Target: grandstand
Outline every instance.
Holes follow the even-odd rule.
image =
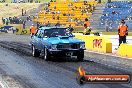
[[[21,15],[19,16],[21,16],[22,12],[22,9],[27,11],[27,12],[32,10],[33,9],[39,8],[38,7],[42,4],[36,3],[29,3],[31,4],[27,3],[21,3],[17,4],[13,3],[8,3],[8,7],[7,5],[6,7],[7,4],[5,3],[0,3],[1,12],[0,17],[0,25],[2,25],[2,18],[1,20],[2,16],[4,18],[12,17]]]
[[[101,21],[99,25],[105,28],[106,24],[107,25],[111,26],[112,29],[117,29],[117,27],[121,20],[124,19],[129,27],[129,29],[132,29],[132,7],[131,9],[132,5],[132,2],[124,1],[114,1],[110,3],[108,3],[106,4],[105,8],[101,17],[100,20]]]
[[[77,0],[77,3],[76,0],[56,0],[56,2],[55,3],[54,0],[51,1],[53,1],[53,2],[46,3],[51,0],[33,0],[33,2],[40,1],[41,3],[46,2],[44,3],[40,10],[39,8],[37,13],[36,11],[37,14],[34,13],[33,15],[35,16],[33,20],[33,22],[43,24],[50,23],[54,25],[55,24],[59,22],[61,24],[65,26],[67,26],[70,24],[78,30],[75,31],[82,31],[85,18],[88,18],[91,23],[91,27],[94,29],[101,31],[105,31],[106,25],[110,24],[109,25],[112,30],[113,32],[115,28],[116,30],[121,19],[125,19],[126,22],[130,30],[132,27],[132,7],[132,3],[129,1],[132,1],[132,0],[110,0],[113,2],[109,3],[105,3],[109,0],[101,0],[102,3],[98,3],[99,0],[90,0],[86,3],[84,3],[84,0]],[[41,4],[33,3],[31,4],[27,3],[15,4],[13,3],[8,6],[5,7],[5,4],[0,4],[1,9],[2,7],[0,17],[6,17],[13,16],[17,16],[21,15],[21,10],[22,8],[26,9],[30,11],[31,9],[38,8],[38,6]],[[31,22],[27,22],[27,28],[33,23]],[[15,1],[13,0],[6,0],[6,2],[10,2]],[[18,7],[18,9],[16,10],[11,9],[16,7]],[[94,5],[95,9],[93,9],[93,7]],[[27,0],[26,0],[24,1],[29,1]],[[8,11],[5,10],[8,9]],[[19,0],[16,0],[17,1]],[[1,18],[0,19],[1,21]],[[1,25],[1,22],[0,23]]]
[[[83,27],[83,23],[85,19],[86,18],[90,19],[90,15],[91,17],[93,10],[94,12],[94,8],[97,4],[97,1],[89,1],[86,3],[82,2],[84,1],[73,2],[67,1],[63,2],[65,1],[62,2],[59,0],[59,3],[58,1],[54,2],[50,2],[47,7],[43,8],[43,10],[38,13],[38,17],[37,15],[36,18],[35,17],[34,22],[38,22],[42,24],[44,24],[48,23],[48,21],[52,24],[57,24],[55,23],[60,22],[61,24],[66,26],[70,24],[74,27]]]

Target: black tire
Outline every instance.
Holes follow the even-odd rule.
[[[77,57],[78,62],[79,61],[83,61],[84,59],[84,50],[82,50],[78,52]]]
[[[40,53],[36,48],[35,50],[35,46],[32,46],[32,56],[37,57],[41,56],[40,55]]]
[[[44,49],[44,59],[45,61],[49,61],[50,60],[50,56],[49,52],[45,47]]]

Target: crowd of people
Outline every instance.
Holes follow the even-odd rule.
[[[2,23],[6,25],[11,24],[22,24],[23,22],[23,20],[19,19],[20,18],[13,16],[15,17],[3,18],[2,16]]]
[[[40,3],[40,0],[34,0],[36,1],[32,0],[10,0],[11,3],[31,3],[35,2],[36,3]],[[0,3],[4,3],[8,1],[6,0],[0,0]]]
[[[67,19],[63,21],[68,22],[75,22],[76,24],[76,26],[82,26],[84,21],[83,19],[82,21],[82,17],[86,15],[89,16],[89,13],[92,13],[95,9],[94,3],[93,5],[89,4],[86,3],[88,2],[84,2],[84,5],[79,7],[78,6],[74,6],[73,7],[74,3],[69,3],[68,2],[67,7],[70,9],[66,12],[59,10],[60,9],[55,6],[52,8],[49,7],[51,6],[50,3],[45,4],[44,9],[43,11],[40,11],[40,14],[44,14],[46,15],[42,18],[45,20],[48,20],[48,16],[47,18],[46,13],[48,15],[52,15],[51,19],[54,20],[59,20],[57,21],[62,20],[63,20],[62,16],[63,14],[63,17],[67,17]],[[80,11],[77,13],[81,13],[80,17],[76,17],[76,15],[78,14],[74,13],[74,11]],[[56,2],[52,0],[51,0],[51,2]]]

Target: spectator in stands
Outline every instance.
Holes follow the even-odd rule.
[[[54,6],[54,11],[56,8],[56,6]]]
[[[78,22],[78,19],[76,18],[73,20],[76,22]]]
[[[9,17],[10,24],[12,24],[12,19],[13,18]]]
[[[70,18],[69,17],[68,22],[73,22],[73,20],[74,19]]]
[[[57,13],[58,14],[60,14],[61,13],[59,9]]]
[[[115,14],[117,13],[114,11],[112,11],[113,16]]]
[[[57,17],[57,20],[60,20],[59,14]]]
[[[86,5],[87,1],[83,0],[85,1],[83,1],[84,5]]]
[[[24,11],[22,8],[22,16],[24,16],[24,13],[23,15]]]
[[[55,24],[55,26],[60,27],[61,25],[59,21]]]
[[[75,9],[77,9],[77,6],[75,6]]]
[[[119,47],[122,42],[125,43],[126,43],[126,37],[128,34],[128,26],[126,25],[124,20],[122,20],[121,23],[122,24],[118,26],[118,30],[119,40]]]
[[[92,11],[96,10],[95,9],[94,3],[92,6]]]
[[[5,24],[5,20],[2,16],[2,23]]]
[[[52,19],[55,20],[55,16],[53,14]]]
[[[66,16],[66,13],[63,13],[63,16]]]
[[[25,29],[26,23],[26,21],[23,21],[23,29]]]
[[[109,32],[109,24],[106,20],[105,24],[105,28],[106,32]]]
[[[75,10],[73,6],[72,9],[73,12]]]
[[[84,24],[85,23],[80,20],[82,19],[78,19],[77,24],[77,26],[80,26]]]
[[[46,25],[48,27],[52,26],[51,25],[49,21],[48,21]]]
[[[6,25],[8,25],[9,21],[7,17],[5,20]]]
[[[71,27],[71,23],[67,29],[70,31],[68,32],[73,32],[74,30],[72,26]]]
[[[74,2],[78,2],[78,0],[73,0]]]

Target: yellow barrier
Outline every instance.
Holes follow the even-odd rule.
[[[75,37],[84,41],[85,41],[85,46],[87,50],[96,51],[97,52],[108,53],[112,53],[112,45],[111,41],[107,38],[103,36],[97,36],[91,35],[87,35],[77,34],[76,32]]]
[[[132,58],[132,44],[121,44],[118,50],[117,51],[117,55],[119,55],[125,57]]]

